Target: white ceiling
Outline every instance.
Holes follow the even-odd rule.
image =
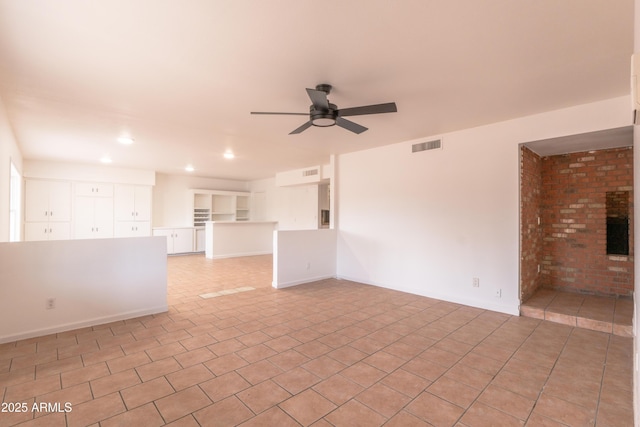
[[[182,174],[187,163],[195,165],[195,175],[234,179],[254,179],[272,176],[277,172],[329,162],[329,155],[365,149],[628,94],[630,57],[633,51],[633,0],[401,0],[326,0],[319,2],[292,0],[0,0],[0,91],[24,158],[96,163],[104,155],[112,156],[113,165]],[[250,111],[307,112],[310,102],[304,89],[322,82],[334,85],[330,100],[342,108],[395,101],[399,112],[350,118],[370,129],[358,136],[340,128],[311,128],[299,135],[287,134],[307,120],[305,116],[255,116]],[[132,146],[119,145],[115,138],[128,133],[136,139]],[[232,149],[238,157],[231,161],[221,158],[226,149]]]

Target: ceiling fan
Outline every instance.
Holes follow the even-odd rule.
[[[333,86],[327,84],[318,84],[315,89],[306,89],[308,95],[312,102],[308,113],[265,112],[251,112],[251,114],[276,115],[308,115],[310,120],[288,134],[298,134],[312,126],[323,127],[327,127],[337,125],[354,133],[359,134],[367,130],[368,128],[343,118],[347,116],[366,115],[373,114],[397,112],[397,108],[395,102],[340,109],[334,104],[330,103],[327,98]]]

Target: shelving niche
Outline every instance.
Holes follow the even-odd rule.
[[[241,192],[214,190],[203,190],[195,189],[190,191],[193,204],[191,211],[193,216],[193,225],[196,227],[203,227],[206,221],[248,221],[250,218],[250,193],[246,192]]]

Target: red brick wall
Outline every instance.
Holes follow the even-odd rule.
[[[578,153],[542,158],[542,198],[541,205],[543,238],[540,283],[543,287],[599,295],[618,295],[631,296],[633,288],[633,150],[628,148]],[[629,238],[630,256],[606,255],[606,192],[629,191]]]
[[[542,258],[543,241],[542,228],[538,223],[538,219],[541,215],[542,164],[540,156],[523,146],[521,150],[520,211],[520,224],[521,228],[520,237],[521,257],[520,280],[520,297],[523,302],[531,296],[540,285],[540,275],[538,271],[538,266],[541,262]]]

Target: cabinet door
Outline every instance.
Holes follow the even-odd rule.
[[[117,221],[115,224],[115,229],[114,231],[115,237],[137,237],[137,223],[133,221]]]
[[[135,220],[135,186],[120,184],[116,184],[114,191],[114,207],[115,219],[118,221],[130,221]]]
[[[187,229],[177,229],[173,230],[173,253],[188,253],[194,251],[193,244],[193,229],[185,228]]]
[[[70,228],[71,230],[70,222],[31,222],[29,223],[25,223],[25,241],[52,240],[66,240],[70,239]]]
[[[151,222],[149,221],[136,221],[135,226],[135,236],[140,237],[151,236]]]
[[[25,241],[32,241],[49,240],[49,229],[48,222],[27,222],[24,226],[24,237]]]
[[[138,186],[134,188],[135,208],[135,221],[151,221],[151,217],[152,195],[151,187],[142,186]]]
[[[98,197],[113,197],[113,184],[97,183],[75,183],[75,196]]]
[[[25,184],[25,222],[40,221],[49,221],[49,182],[36,180],[27,180]],[[38,241],[43,239],[34,239]]]
[[[49,222],[49,240],[67,240],[71,238],[71,222]]]
[[[117,221],[115,224],[115,229],[114,231],[115,237],[143,237],[151,235],[151,231],[150,222],[146,221]],[[162,235],[155,232],[154,231],[154,235]]]
[[[113,199],[106,197],[76,197],[75,201],[74,218],[74,237],[77,239],[103,238],[113,237]]]
[[[106,238],[113,237],[114,228],[113,211],[113,199],[109,197],[100,197],[96,198],[93,198],[94,206],[94,215],[95,237],[100,238]]]
[[[87,197],[75,197],[74,216],[74,239],[89,239],[94,237],[93,233],[95,229],[94,222],[94,202],[93,198]]]
[[[38,180],[27,180],[25,187],[25,221],[70,221],[71,217],[71,186],[69,182],[65,182]]]
[[[49,221],[64,221],[66,222],[71,220],[71,184],[68,182],[61,182],[51,181],[49,184]]]

